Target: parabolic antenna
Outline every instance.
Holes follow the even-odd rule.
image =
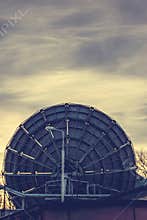
[[[135,171],[136,169],[135,158],[131,142],[120,126],[112,119],[102,112],[92,107],[76,104],[62,104],[43,109],[33,115],[22,124],[20,125],[6,149],[4,165],[4,171],[6,186],[12,189],[25,194],[31,193],[32,195],[35,193],[48,195],[48,198],[57,198],[61,196],[63,201],[65,197],[72,198],[88,197],[109,195],[110,196],[116,193],[126,192],[134,188],[136,179]]]

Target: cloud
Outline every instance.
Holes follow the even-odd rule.
[[[69,60],[68,59],[68,49],[69,48],[65,49],[65,45],[63,43],[62,44],[60,39],[53,38],[49,36],[43,37],[41,33],[39,36],[22,36],[18,34],[19,35],[11,35],[11,38],[6,38],[1,46],[0,61],[1,68],[0,75],[1,79],[2,77],[1,84],[4,79],[8,80],[8,77],[12,78],[13,77],[18,77],[36,75],[38,72],[47,70],[50,71],[58,69],[62,69],[65,68],[65,61]],[[64,55],[63,53],[63,49],[65,53]]]
[[[7,37],[2,41],[4,42],[0,49],[4,51],[0,56],[1,72],[6,75],[17,75],[15,76],[31,75],[41,71],[72,68],[76,70],[80,68],[96,69],[98,71],[103,69],[115,74],[123,70],[124,74],[133,75],[141,75],[145,76],[146,70],[145,61],[139,57],[144,57],[146,50],[142,51],[146,41],[145,37],[146,32],[143,33],[143,27],[139,27],[139,32],[137,28],[128,27],[124,28],[118,18],[123,15],[125,10],[119,11],[119,7],[125,7],[120,0],[118,5],[112,1],[111,2],[105,0],[104,3],[99,4],[99,2],[91,4],[87,1],[82,9],[77,7],[83,1],[75,2],[73,7],[73,1],[69,1],[66,9],[62,9],[51,10],[50,5],[55,5],[66,4],[67,0],[57,1],[44,1],[18,1],[27,8],[31,8],[32,12],[22,19],[15,29],[8,33]],[[6,1],[7,3],[12,4],[12,3],[19,8],[19,4],[17,0],[12,2]],[[142,71],[138,70],[142,65]],[[25,10],[20,7],[21,11]],[[32,7],[28,7],[31,3]],[[137,65],[135,65],[136,59],[137,61]],[[42,3],[41,7],[38,6]]]
[[[3,17],[0,17],[0,28],[6,21],[7,23],[7,19]]]
[[[143,120],[147,118],[147,105],[146,98],[146,94],[143,96],[145,96],[143,100],[142,101],[141,105],[139,106],[138,107],[136,111],[137,111],[138,115],[141,115],[141,118],[139,118]]]
[[[10,20],[9,16],[8,18],[6,17],[0,17],[0,43],[5,35],[6,35],[8,27],[10,27],[10,23],[13,22],[11,18]]]
[[[127,24],[136,24],[134,25],[141,24],[146,24],[147,22],[147,1],[145,0],[139,0],[141,1],[135,0],[120,0],[115,2],[118,7],[120,15],[121,18],[123,23],[125,22]]]
[[[6,93],[2,92],[1,94],[0,92],[0,102],[2,106],[5,102],[7,102],[8,100],[8,102],[16,99],[17,96],[14,94],[10,93]]]
[[[2,96],[5,96],[5,101],[3,100],[4,105],[1,109],[1,115],[3,115],[3,119],[0,126],[0,130],[2,131],[3,138],[2,145],[4,146],[13,133],[15,129],[24,119],[28,117],[36,111],[43,107],[53,105],[57,103],[73,102],[77,103],[81,103],[94,106],[104,111],[113,118],[125,129],[127,134],[129,134],[135,145],[139,146],[139,143],[145,143],[146,139],[145,131],[143,133],[143,127],[145,127],[145,122],[139,119],[143,113],[137,113],[136,110],[140,105],[140,100],[144,100],[144,94],[147,92],[146,87],[146,80],[138,78],[132,81],[132,79],[121,76],[114,77],[107,75],[104,71],[102,75],[96,72],[82,71],[84,72],[79,71],[78,74],[73,71],[67,70],[66,71],[56,72],[53,74],[42,72],[39,74],[28,77],[24,76],[21,81],[19,78],[11,78],[11,81],[5,82]],[[9,92],[12,96],[5,92],[9,88]],[[6,132],[8,128],[10,132]]]
[[[53,27],[60,28],[67,28],[82,27],[86,25],[90,25],[97,22],[101,20],[103,16],[102,15],[102,11],[97,9],[89,9],[91,10],[78,11],[74,12],[69,15],[67,15],[60,19],[52,23]]]
[[[145,43],[137,39],[121,35],[123,36],[116,36],[108,38],[103,40],[95,41],[88,41],[81,44],[77,50],[74,55],[75,64],[73,65],[76,67],[83,68],[98,69],[102,69],[115,73],[122,65],[122,63],[126,62],[141,50]]]
[[[32,7],[53,6],[62,8],[65,7],[63,8],[70,6],[78,5],[78,6],[82,3],[87,2],[84,0],[85,1],[81,0],[59,0],[61,1],[57,0],[20,0],[22,1],[16,0],[7,0],[3,2],[2,1],[1,6],[5,7],[7,6],[14,5],[15,8],[16,6],[20,8],[20,7],[29,6],[27,7],[34,6]]]

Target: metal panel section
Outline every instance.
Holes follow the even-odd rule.
[[[104,113],[94,108],[78,104],[67,104],[58,105],[42,109],[20,125],[6,149],[6,154],[4,164],[4,173],[7,186],[21,192],[25,192],[33,190],[33,192],[38,193],[60,194],[62,193],[66,196],[85,195],[89,196],[94,195],[101,195],[105,194],[112,195],[116,193],[128,191],[134,189],[136,175],[134,175],[136,167],[134,153],[132,148],[132,144],[123,130],[117,123]]]

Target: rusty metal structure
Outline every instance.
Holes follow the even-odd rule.
[[[132,191],[136,191],[141,186],[141,180],[143,183],[143,178],[136,173],[137,168],[132,143],[124,131],[115,120],[112,119],[104,113],[92,107],[79,104],[71,104],[70,103],[53,106],[43,109],[33,115],[19,126],[6,148],[3,171],[3,175],[5,179],[5,190],[8,192],[11,200],[17,209],[13,212],[31,212],[28,210],[37,210],[41,207],[45,207],[49,204],[60,204],[60,206],[70,203],[77,202],[81,204],[90,201],[95,201],[99,203],[104,202],[123,197]]]

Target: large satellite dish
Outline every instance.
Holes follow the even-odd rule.
[[[136,169],[135,158],[131,142],[120,126],[112,119],[102,112],[92,107],[76,104],[70,104],[66,104],[58,105],[42,109],[21,124],[12,138],[6,149],[4,165],[4,174],[7,187],[19,192],[26,194],[30,194],[34,195],[35,193],[48,195],[48,198],[55,199],[61,196],[63,201],[66,197],[71,198],[89,198],[108,195],[110,196],[117,193],[127,192],[135,187],[136,176],[135,171]]]

